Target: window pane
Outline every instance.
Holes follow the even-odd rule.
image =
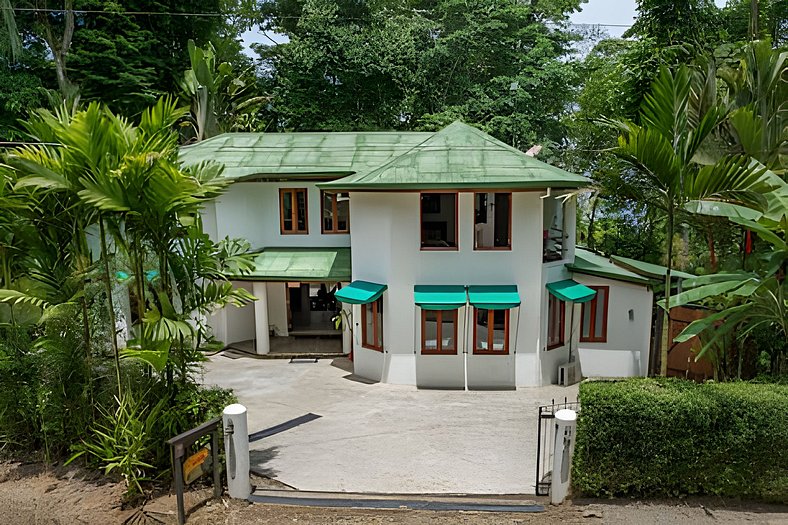
[[[438,349],[438,337],[437,333],[438,323],[438,311],[425,310],[423,314],[425,316],[423,341],[425,350],[430,350],[434,351]]]
[[[377,335],[376,346],[381,349],[383,345],[383,306],[382,299],[378,299],[375,303],[377,307],[377,313],[375,317],[376,326],[377,330]]]
[[[457,195],[453,193],[422,193],[421,198],[421,246],[429,248],[452,248],[457,246],[456,215],[457,208],[456,203]]]
[[[594,338],[605,338],[604,329],[604,318],[607,300],[606,295],[606,289],[597,289],[597,295],[595,299],[597,305],[595,314],[594,329]]]
[[[493,345],[493,350],[498,351],[502,351],[506,350],[505,329],[507,310],[492,310],[494,322]]]
[[[336,195],[337,203],[337,217],[335,218],[338,231],[349,231],[349,204],[350,202],[348,193],[340,193]]]
[[[363,337],[363,344],[370,346],[374,346],[374,326],[375,318],[372,307],[372,302],[367,304],[363,305],[365,317],[363,326],[364,330]]]
[[[304,231],[307,229],[306,224],[306,191],[296,191],[297,205],[297,227],[298,231]]]
[[[494,247],[510,247],[510,230],[509,232],[510,223],[509,219],[510,215],[510,198],[511,194],[507,193],[495,193],[495,205],[494,214],[495,218],[494,225]]]
[[[487,326],[488,310],[480,309],[476,309],[476,335],[475,348],[481,350],[487,350],[488,329]]]
[[[441,311],[441,351],[455,351],[455,341],[454,336],[457,314],[457,310]]]
[[[327,192],[323,192],[323,227],[324,231],[333,231],[334,227],[333,208],[333,198],[334,194]]]
[[[293,223],[292,219],[293,213],[293,209],[292,198],[293,194],[289,191],[282,192],[282,207],[283,227],[285,231],[289,231],[293,229]]]
[[[590,338],[591,322],[590,317],[592,304],[596,299],[596,298],[591,301],[582,304],[582,319],[581,338]]]

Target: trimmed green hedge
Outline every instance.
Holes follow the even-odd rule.
[[[674,496],[682,494],[713,494],[788,503],[788,385],[741,383],[697,383],[672,379],[632,379],[620,381],[594,381],[582,383],[580,387],[581,412],[579,417],[573,469],[573,484],[576,492],[596,496]]]

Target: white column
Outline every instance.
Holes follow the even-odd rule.
[[[571,467],[575,441],[576,423],[576,412],[568,409],[563,409],[556,412],[554,420],[555,430],[555,437],[553,459],[553,467],[551,477],[551,487],[550,491],[551,503],[555,505],[563,503],[569,491]]]
[[[255,329],[256,343],[255,348],[257,354],[269,354],[270,348],[268,310],[268,299],[266,282],[253,282],[253,294],[257,299],[254,304]]]
[[[247,413],[246,407],[240,404],[233,404],[226,407],[223,412],[223,424],[225,435],[225,451],[228,492],[231,498],[246,499],[251,495],[249,443]]]
[[[346,356],[352,351],[352,339],[351,334],[352,324],[352,305],[347,305],[347,307],[343,307],[340,311],[340,315],[342,316],[342,346],[343,352]]]

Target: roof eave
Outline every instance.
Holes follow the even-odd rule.
[[[633,276],[626,276],[609,272],[602,270],[597,270],[579,267],[572,264],[565,265],[567,269],[574,273],[579,273],[608,279],[617,281],[628,282],[645,286],[653,285],[654,281],[643,277]]]

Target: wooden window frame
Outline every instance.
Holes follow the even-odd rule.
[[[283,235],[305,235],[309,233],[308,192],[307,188],[279,188],[279,195],[280,221],[280,233]],[[284,224],[285,224],[284,209],[284,197],[285,193],[293,193],[292,201],[293,205],[291,219],[294,227],[297,227],[298,220],[297,219],[298,212],[297,207],[297,194],[302,191],[304,195],[305,211],[305,230],[286,230]]]
[[[478,192],[474,192],[474,213],[475,211],[476,195],[483,194],[488,194],[492,193],[494,195],[500,193],[508,194],[508,246],[502,247],[476,247],[476,243],[474,242],[474,251],[511,251],[512,249],[512,192],[499,191],[487,192]],[[475,224],[476,226],[475,217],[475,212],[474,215],[474,239],[475,241]]]
[[[459,309],[453,309],[451,310],[422,310],[421,338],[422,340],[421,355],[457,355],[457,345]],[[435,349],[426,349],[426,318],[428,312],[437,312],[437,330],[436,334],[437,340],[437,344]],[[454,318],[453,325],[453,348],[447,350],[443,350],[442,339],[443,315],[448,312],[452,313]]]
[[[566,302],[548,293],[548,324],[547,339],[548,345],[546,346],[546,350],[551,350],[565,346],[566,343],[565,338],[565,322]],[[551,317],[552,311],[550,305],[553,300],[558,302],[558,308],[560,309],[559,334],[559,341],[550,345],[550,329],[553,325]]]
[[[493,346],[494,323],[489,322],[490,312],[494,312],[495,310],[474,307],[473,316],[473,355],[509,355],[510,323],[510,309],[505,309],[504,336],[504,350],[485,349],[477,348],[477,340],[478,310],[487,310],[488,347]]]
[[[376,351],[383,352],[382,315],[380,319],[381,322],[379,327],[378,322],[379,305],[382,311],[382,298],[379,298],[371,303],[361,304],[362,340],[362,347]],[[367,311],[366,305],[372,304],[373,326],[373,341],[381,341],[380,346],[367,343],[367,325],[366,321]],[[381,338],[377,338],[379,334]]]
[[[597,291],[597,295],[590,301],[583,303],[582,302],[580,332],[580,342],[595,343],[607,343],[607,336],[610,286],[588,286],[593,290]],[[599,290],[604,290],[604,304],[602,334],[600,338],[594,336],[596,326],[595,325],[599,294]],[[588,337],[583,337],[583,321],[585,317],[584,313],[586,307],[591,308],[589,319],[590,324]]]
[[[351,231],[349,230],[350,216],[350,208],[348,204],[348,215],[347,222],[348,228],[343,230],[337,229],[338,221],[338,195],[345,192],[321,190],[320,194],[321,210],[321,234],[347,234]],[[325,215],[325,198],[326,194],[332,195],[332,207],[331,211],[332,221],[334,228],[330,230],[325,229],[325,225],[324,221]]]
[[[435,190],[430,191],[419,191],[419,209],[420,245],[420,251],[459,251],[460,240],[459,221],[459,206],[460,202],[459,197],[459,191]],[[424,242],[423,233],[424,233],[423,222],[423,209],[422,200],[424,194],[453,194],[455,199],[455,212],[454,216],[455,220],[455,247],[427,247],[423,246]]]

